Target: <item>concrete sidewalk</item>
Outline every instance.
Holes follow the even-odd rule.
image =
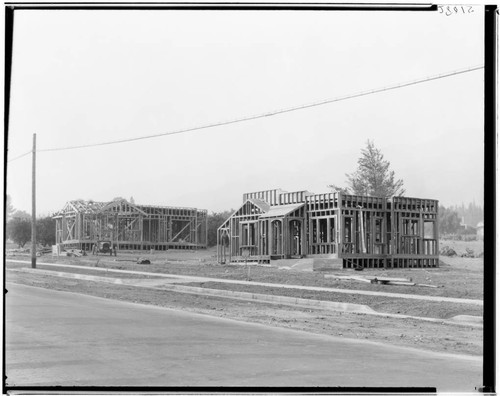
[[[52,267],[75,268],[81,269],[119,273],[126,274],[131,274],[155,277],[176,279],[177,283],[198,282],[212,282],[236,284],[281,288],[305,290],[340,293],[353,295],[353,294],[373,296],[380,296],[392,298],[398,298],[427,301],[455,303],[483,306],[483,300],[455,298],[435,296],[430,296],[398,293],[378,292],[362,290],[343,289],[324,287],[305,286],[247,281],[190,276],[186,275],[175,275],[159,273],[125,270],[103,268],[82,266],[39,262],[37,264]],[[6,259],[7,261],[30,264],[32,263],[28,261],[14,260]]]
[[[407,315],[386,313],[378,312],[366,305],[329,301],[309,299],[244,292],[178,285],[172,283],[179,283],[183,279],[148,279],[104,277],[84,274],[79,274],[49,270],[26,268],[19,269],[10,269],[7,271],[20,272],[25,272],[65,278],[86,280],[106,283],[171,291],[176,292],[216,297],[229,298],[248,301],[297,306],[307,308],[322,309],[352,313],[373,315],[401,319],[411,319],[430,322],[475,327],[481,327],[483,326],[481,317],[462,315],[446,320],[437,318],[419,317]]]

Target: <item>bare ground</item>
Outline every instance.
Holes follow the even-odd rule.
[[[358,314],[346,313],[243,301],[214,297],[193,295],[161,290],[110,284],[74,279],[58,278],[39,274],[7,272],[7,281],[39,287],[85,294],[124,301],[161,306],[250,322],[260,323],[276,327],[282,327],[355,339],[365,339],[403,346],[409,346],[427,350],[461,354],[482,355],[482,329],[473,327],[452,325],[441,323],[432,323],[409,319],[397,319]]]
[[[221,265],[216,263],[215,253],[213,249],[192,252],[188,251],[177,251],[157,252],[153,254],[145,252],[136,252],[132,253],[122,252],[117,257],[103,256],[65,257],[54,257],[47,255],[39,258],[40,262],[72,264],[82,266],[97,267],[161,273],[206,277],[221,279],[250,280],[257,282],[288,284],[346,289],[401,293],[473,299],[483,299],[483,259],[479,258],[441,257],[442,262],[440,268],[410,269],[366,269],[360,272],[348,269],[332,272],[292,271],[281,270],[275,267],[235,265]],[[325,278],[326,273],[331,274],[407,278],[416,283],[435,285],[440,287],[432,288],[382,285]],[[136,264],[137,257],[144,257],[151,260],[151,264],[147,265]],[[16,255],[7,258],[22,260],[29,260],[28,256]]]
[[[7,271],[7,281],[58,290],[62,290],[120,300],[155,305],[270,325],[357,339],[365,339],[435,351],[475,355],[482,355],[482,328],[427,322],[410,319],[398,319],[244,301],[223,298],[193,295],[169,291],[54,277],[41,274],[22,273]],[[424,269],[366,270],[360,273],[352,270],[337,271],[343,275],[352,274],[411,278],[413,282],[440,285],[439,289],[381,285],[325,278],[323,272],[286,271],[271,267],[228,265],[217,265],[214,250],[201,251],[133,252],[119,252],[118,257],[101,256],[71,257],[40,257],[39,261],[77,265],[82,266],[130,270],[283,284],[326,287],[477,299],[483,299],[483,259],[444,258],[440,268]],[[329,292],[313,292],[280,288],[268,288],[262,289],[257,286],[219,284],[215,281],[192,285],[197,286],[337,301],[365,304],[380,312],[446,319],[456,315],[481,315],[482,308],[465,304],[426,302],[414,300],[362,296],[353,294],[337,294]],[[119,275],[112,273],[87,271],[95,275],[118,277],[137,277],[137,275]],[[45,267],[40,264],[39,268],[61,271],[88,272],[84,270]],[[8,259],[29,261],[29,256],[18,254],[8,255]],[[149,265],[141,265],[134,263],[138,257],[146,257],[153,262]],[[27,264],[7,261],[7,268],[31,267]]]

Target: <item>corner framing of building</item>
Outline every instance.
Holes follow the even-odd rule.
[[[285,192],[279,189],[243,194],[243,205],[217,230],[218,263],[249,261],[268,263],[272,260],[307,258],[328,259],[330,268],[404,268],[439,267],[438,236],[438,200],[402,197],[383,198],[342,194],[338,192],[314,194],[307,191]]]
[[[183,208],[132,204],[123,199],[109,202],[99,202],[78,200],[67,202],[62,210],[52,216],[56,221],[56,242],[66,247],[90,250],[95,242],[104,240],[111,241],[117,249],[147,250],[188,249],[194,249],[207,248],[207,211],[193,208]]]

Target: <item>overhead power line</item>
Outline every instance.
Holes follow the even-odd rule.
[[[27,152],[14,158],[8,160],[7,162],[11,162],[21,158],[25,156],[27,156],[27,155],[32,153],[32,150],[31,150]]]
[[[483,69],[485,65],[480,65],[431,76],[407,82],[347,95],[292,107],[267,112],[235,119],[217,122],[183,129],[132,138],[114,140],[105,142],[54,148],[42,149],[36,150],[40,152],[60,151],[102,146],[130,142],[166,136],[191,132],[200,130],[249,121],[261,118],[273,116],[290,112],[302,110],[355,98],[388,91],[406,87],[423,83]],[[16,159],[21,158],[21,156],[14,158]]]

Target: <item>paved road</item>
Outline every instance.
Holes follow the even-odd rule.
[[[481,382],[481,358],[439,354],[392,346],[269,327],[162,308],[115,301],[95,297],[7,283],[6,310],[6,362],[7,386],[18,386],[269,386],[435,386],[440,391],[473,391]]]

